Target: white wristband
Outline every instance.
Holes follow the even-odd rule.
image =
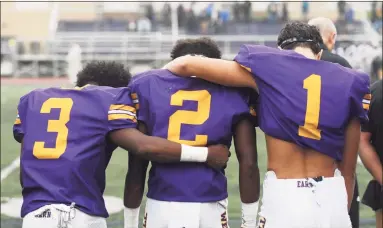
[[[140,207],[134,209],[125,207],[124,210],[124,228],[138,228],[139,221],[139,217]]]
[[[181,145],[182,148],[181,152],[181,156],[180,161],[183,162],[204,162],[207,160],[208,152],[208,148],[206,147],[194,147],[182,144]]]
[[[254,228],[256,227],[259,202],[258,200],[257,202],[251,203],[242,203],[242,226],[240,227],[247,228]]]

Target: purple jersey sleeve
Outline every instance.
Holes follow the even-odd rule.
[[[361,73],[356,75],[355,75],[353,83],[350,89],[351,109],[351,118],[356,117],[354,118],[358,118],[361,122],[363,124],[368,122],[368,112],[370,104],[371,97],[369,85],[370,84],[369,77],[367,74]]]
[[[250,63],[251,57],[249,51],[249,50],[246,45],[241,45],[239,53],[238,53],[234,59],[234,61],[235,61],[250,72],[252,72],[251,67],[251,61]]]
[[[120,88],[117,92],[113,98],[108,111],[108,125],[109,131],[111,131],[126,128],[136,128],[137,124],[136,114],[136,110],[134,106],[132,99],[131,101],[130,90],[127,88]]]
[[[128,86],[131,92],[131,98],[137,111],[137,120],[146,123],[149,119],[149,113],[150,115],[149,108],[149,101],[142,95],[142,91],[140,89],[140,79],[151,75],[150,71],[149,71],[136,76],[133,78]]]
[[[13,126],[13,134],[14,138],[17,142],[21,143],[22,140],[24,136],[23,123],[25,121],[24,114],[24,110],[26,109],[27,101],[27,95],[21,98],[17,108],[17,114],[16,119]]]
[[[265,46],[261,45],[241,45],[240,49],[234,60],[235,61],[243,67],[250,72],[257,72],[256,68],[259,67],[261,68],[264,67],[262,64],[254,65],[254,62],[259,59],[257,58],[262,58],[266,57],[269,58],[273,56],[269,54],[286,55],[288,55],[287,52],[284,52],[278,49]]]

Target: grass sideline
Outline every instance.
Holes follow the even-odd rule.
[[[1,88],[1,168],[8,166],[13,160],[19,156],[20,146],[13,138],[12,133],[12,128],[16,115],[17,104],[21,96],[34,89],[53,85],[58,86],[62,86],[67,85],[67,82],[62,80],[32,80],[24,81],[19,79],[18,81],[12,80],[1,80]],[[118,149],[114,153],[107,170],[107,184],[105,194],[122,198],[123,196],[124,175],[127,170],[128,157],[125,151]],[[231,148],[233,156],[231,158],[226,172],[228,180],[229,202],[229,213],[230,219],[238,221],[240,218],[240,199],[238,189],[238,166],[233,147]],[[21,188],[19,184],[18,168],[1,183],[1,197],[21,197]],[[260,169],[262,180],[263,175],[266,170],[266,156],[264,135],[258,128],[257,137]],[[357,171],[359,183],[360,196],[362,196],[366,187],[368,182],[371,178],[363,166],[359,165]],[[12,228],[19,228],[22,220],[1,215],[1,227]],[[122,227],[123,221],[123,212],[111,215],[108,219],[109,227]],[[361,204],[360,207],[360,219],[374,219],[374,213],[368,208]],[[143,212],[144,206],[142,203],[141,212]],[[375,226],[360,226],[366,228]]]

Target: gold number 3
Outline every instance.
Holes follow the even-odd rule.
[[[206,146],[208,139],[208,135],[196,135],[194,140],[184,140],[180,139],[181,133],[181,124],[199,125],[203,124],[209,117],[210,113],[211,98],[211,94],[206,90],[192,91],[188,91],[180,90],[171,96],[171,105],[176,106],[182,106],[184,100],[198,101],[198,105],[197,111],[178,110],[170,116],[169,121],[168,136],[168,140],[176,142],[183,144],[194,146]]]
[[[50,113],[52,109],[56,108],[60,109],[59,119],[55,120],[48,120],[48,124],[47,131],[50,132],[57,132],[56,142],[56,146],[53,148],[45,148],[45,142],[41,141],[35,141],[33,149],[33,154],[36,158],[41,159],[58,159],[65,152],[67,145],[68,129],[66,125],[70,119],[70,114],[73,104],[73,100],[70,98],[50,98],[44,102],[41,108],[40,113]]]
[[[304,137],[316,140],[321,140],[321,131],[322,130],[318,129],[320,109],[321,95],[321,75],[312,74],[304,80],[303,86],[307,91],[307,104],[305,118],[304,126],[299,127],[298,135]]]

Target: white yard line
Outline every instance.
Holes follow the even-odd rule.
[[[17,157],[11,164],[1,170],[1,182],[6,178],[16,169],[20,166],[20,157]]]

